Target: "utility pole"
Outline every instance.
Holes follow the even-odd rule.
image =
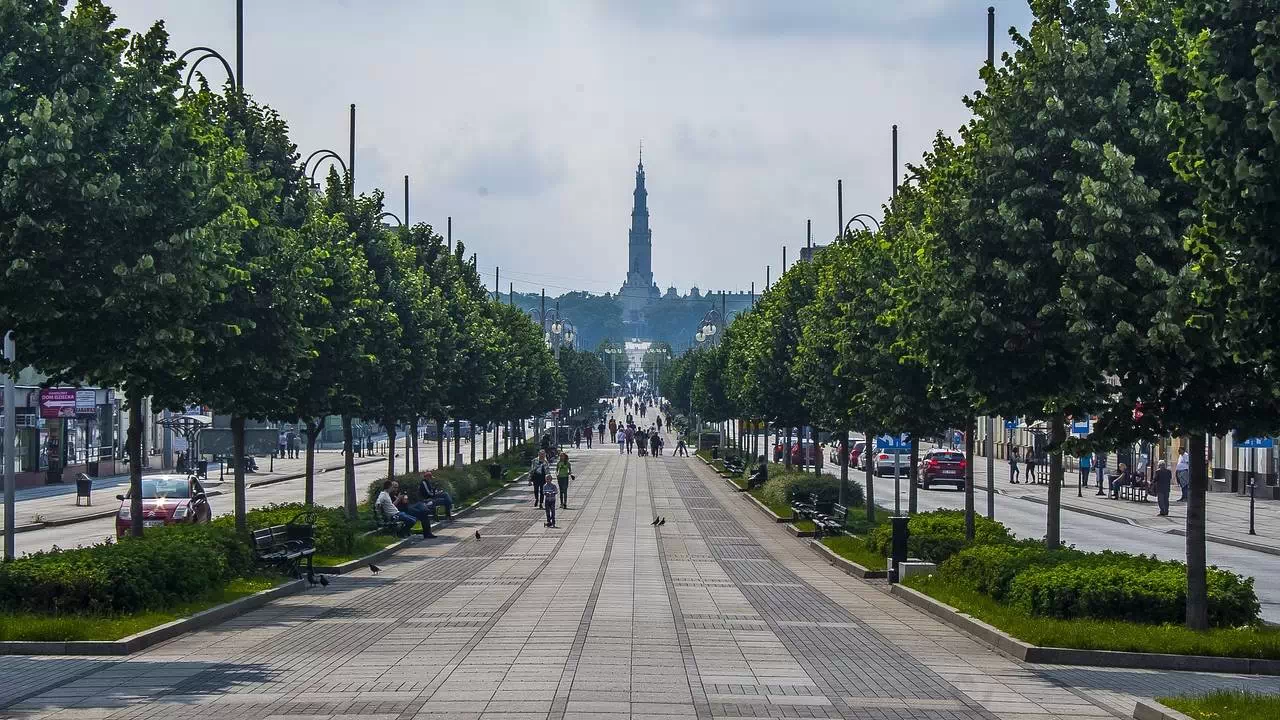
[[[350,106],[349,135],[349,174],[351,187],[350,189],[351,197],[355,198],[355,183],[356,179],[355,168],[356,157],[355,153],[356,143],[356,107],[353,102]]]
[[[10,330],[4,334],[3,345],[4,358],[12,365],[12,373],[6,373],[4,380],[3,402],[4,414],[3,441],[3,457],[4,507],[4,561],[11,561],[15,558],[16,490],[16,376],[17,371],[15,363],[16,355],[14,333]]]
[[[838,222],[837,239],[843,236],[844,229],[843,210],[842,187],[842,179],[837,179],[837,194]]]
[[[236,27],[236,62],[235,81],[237,90],[243,95],[243,49],[244,43],[243,39],[244,35],[243,31],[244,25],[244,13],[243,0],[237,0]]]
[[[988,415],[987,420],[986,464],[987,484],[987,519],[994,519],[995,510],[994,445],[995,422],[993,416]],[[995,8],[989,6],[987,12],[987,63],[989,68],[994,69]]]

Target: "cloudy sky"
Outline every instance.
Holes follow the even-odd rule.
[[[616,291],[625,277],[627,236],[637,150],[642,140],[650,197],[654,274],[660,287],[762,288],[768,264],[776,279],[784,244],[793,259],[812,217],[816,243],[836,235],[835,179],[844,179],[846,212],[878,215],[891,187],[890,125],[899,124],[901,161],[917,160],[937,129],[952,131],[967,118],[960,98],[978,86],[977,70],[985,58],[986,0],[316,0],[247,0],[244,56],[246,89],[284,115],[303,154],[328,146],[346,155],[348,104],[357,104],[357,187],[361,191],[387,187],[389,210],[401,212],[403,175],[411,176],[411,218],[442,228],[451,214],[456,238],[478,253],[481,270],[491,278],[496,264],[519,291]],[[234,60],[234,0],[109,0],[123,26],[136,29],[164,19],[176,50],[207,44]],[[1009,47],[1006,28],[1030,23],[1025,0],[996,0],[997,53]]]

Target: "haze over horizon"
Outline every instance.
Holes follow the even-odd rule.
[[[357,190],[386,189],[388,209],[400,214],[403,174],[411,177],[411,218],[444,229],[446,216],[453,216],[454,236],[478,254],[481,275],[491,279],[496,264],[520,292],[617,292],[627,270],[627,239],[638,147],[643,141],[653,236],[653,275],[660,288],[762,289],[767,263],[777,278],[784,244],[793,260],[805,240],[805,220],[812,217],[816,244],[836,235],[835,179],[844,178],[846,217],[861,211],[877,216],[890,191],[890,125],[900,125],[900,164],[917,161],[939,128],[951,134],[969,116],[960,99],[979,86],[978,70],[985,57],[986,6],[996,6],[997,54],[1009,48],[1007,27],[1026,28],[1030,16],[1025,1],[917,0],[908,3],[754,0],[520,3],[418,3],[402,0],[367,5],[346,1],[245,3],[245,90],[283,114],[303,155],[325,146],[346,154],[348,103],[357,104]],[[175,51],[206,44],[234,60],[235,2],[175,3],[162,0],[109,0],[122,26],[137,31],[163,19]],[[201,67],[215,84],[223,80],[209,62]]]

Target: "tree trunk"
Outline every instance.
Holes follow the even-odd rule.
[[[918,500],[917,480],[919,469],[919,439],[914,432],[911,437],[911,450],[908,481],[909,483],[909,491],[908,514],[913,515],[917,514]]]
[[[965,536],[967,541],[972,541],[975,536],[975,522],[974,515],[975,511],[973,475],[973,465],[972,461],[974,445],[973,429],[975,425],[975,419],[972,415],[965,418],[965,454],[966,458],[965,481]]]
[[[874,439],[875,435],[870,429],[865,432],[866,444],[863,453],[866,458],[865,485],[866,505],[866,517],[868,521],[874,523],[876,514],[876,505],[874,493],[874,470],[875,466],[874,449]]]
[[[1203,432],[1193,432],[1190,436],[1189,450],[1190,472],[1187,503],[1186,530],[1187,593],[1186,622],[1188,628],[1195,630],[1204,630],[1208,628],[1208,602],[1207,598],[1205,516],[1207,483],[1206,440]]]
[[[460,430],[460,420],[455,418],[453,421],[453,431],[454,443],[453,456],[451,459],[451,466],[456,465],[457,460],[461,453],[460,446],[461,437]]]
[[[487,426],[482,433],[482,459],[487,461],[488,457],[488,437]],[[495,439],[495,452],[496,450],[496,437]]]
[[[240,415],[231,415],[231,429],[233,437],[234,497],[234,513],[235,525],[237,532],[242,534],[247,533],[245,487],[245,418]]]
[[[305,465],[304,503],[309,506],[314,505],[314,474],[315,446],[320,429],[319,423],[313,419],[305,422],[307,442]]]
[[[387,454],[388,458],[388,479],[393,479],[395,476],[396,439],[397,437],[395,419],[384,420],[384,426],[387,430],[388,444]]]
[[[812,440],[813,454],[813,466],[814,474],[817,478],[822,475],[821,466],[821,458],[820,449],[817,442],[818,430],[815,426],[810,426],[810,432]],[[802,451],[802,457],[805,457],[807,451]]]
[[[410,443],[412,447],[412,470],[415,474],[419,472],[419,461],[418,452],[419,446],[418,419],[416,415],[411,420],[409,429],[411,438]]]
[[[437,450],[438,458],[437,469],[442,469],[445,467],[444,460],[444,454],[445,442],[443,419],[438,418],[436,421],[437,433]]]
[[[840,504],[848,507],[847,496],[847,492],[849,484],[849,460],[851,447],[850,446],[850,433],[846,430],[841,433],[843,443],[844,453],[839,453],[840,471],[840,479],[838,495]]]
[[[1060,546],[1061,528],[1061,495],[1064,476],[1063,458],[1061,449],[1066,436],[1065,419],[1060,413],[1051,419],[1050,437],[1049,482],[1047,501],[1047,522],[1046,547],[1052,551]]]
[[[354,465],[352,420],[351,416],[343,414],[341,418],[343,434],[344,460],[344,505],[348,518],[354,521],[358,519],[357,500]]]
[[[143,398],[138,390],[131,389],[126,392],[129,412],[129,424],[126,437],[126,451],[129,459],[130,491],[130,534],[134,537],[141,537],[143,532],[142,472]]]
[[[475,434],[475,420],[470,421],[469,437],[470,455],[470,461],[473,466],[476,462]]]
[[[785,434],[786,441],[784,447],[783,453],[784,461],[784,467],[788,472],[791,468],[791,425],[788,423]]]

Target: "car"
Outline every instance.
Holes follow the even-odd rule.
[[[792,465],[810,466],[817,462],[821,462],[821,446],[816,444],[810,439],[798,439],[793,441],[790,454]]]
[[[895,472],[895,457],[898,474],[903,477],[909,475],[910,461],[910,452],[906,450],[895,451],[882,449],[877,449],[873,457],[873,473],[878,476],[893,476]]]
[[[187,475],[165,474],[142,477],[142,504],[144,528],[171,525],[208,523],[211,518],[211,509],[206,492],[196,477]],[[116,497],[122,502],[116,516],[116,534],[119,539],[131,533],[131,496],[127,493]]]
[[[862,454],[865,452],[866,444],[864,440],[854,437],[852,439],[853,451],[850,460],[850,467],[856,469],[861,469],[866,464]],[[829,461],[834,466],[838,466],[840,445],[838,441],[831,445],[831,449],[829,453]]]
[[[920,460],[917,475],[917,484],[922,488],[927,490],[932,486],[942,484],[953,485],[958,489],[963,489],[965,484],[965,474],[967,462],[964,452],[940,448],[935,448],[926,452]]]

